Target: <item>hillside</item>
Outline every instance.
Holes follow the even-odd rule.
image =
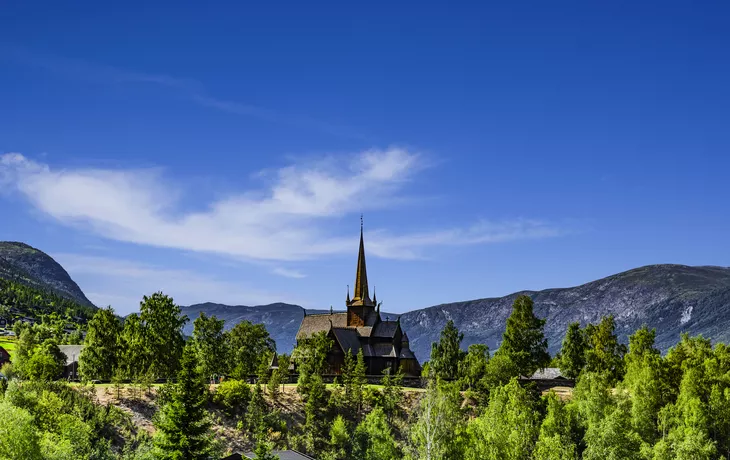
[[[428,358],[432,341],[437,339],[442,326],[451,318],[464,334],[464,346],[474,343],[485,343],[494,351],[498,346],[514,299],[521,294],[529,295],[534,299],[536,315],[547,319],[545,330],[551,353],[557,352],[568,324],[577,321],[583,325],[598,322],[602,316],[613,314],[616,319],[618,335],[625,341],[630,333],[644,324],[657,329],[657,346],[664,352],[677,341],[681,332],[703,335],[719,341],[730,341],[730,269],[719,267],[692,267],[680,265],[651,265],[621,273],[576,287],[538,291],[523,291],[499,298],[490,298],[445,304],[406,313],[401,317],[401,323],[411,339],[411,347],[422,361]]]
[[[568,323],[578,321],[583,325],[600,321],[601,317],[610,314],[615,316],[620,338],[626,342],[629,333],[644,324],[657,328],[657,346],[665,351],[677,341],[680,333],[702,334],[715,340],[730,342],[730,269],[719,267],[694,267],[679,265],[652,265],[635,269],[575,287],[537,291],[522,291],[504,297],[482,299],[451,303],[413,311],[401,315],[401,323],[411,339],[411,347],[421,361],[428,360],[432,341],[437,340],[441,329],[451,318],[464,334],[464,347],[476,342],[488,344],[492,351],[498,347],[514,299],[521,294],[528,294],[533,298],[537,315],[548,319],[545,329],[551,353],[558,352]],[[276,341],[279,351],[290,351],[304,311],[301,307],[285,304],[253,307],[200,304],[183,309],[193,319],[201,310],[227,320],[227,328],[244,319],[264,323]],[[192,324],[188,324],[186,333],[192,332]]]
[[[78,286],[71,278],[63,267],[47,254],[24,243],[16,242],[0,242],[0,279],[4,279],[22,284],[38,290],[49,292],[73,301],[83,306],[94,307]]]

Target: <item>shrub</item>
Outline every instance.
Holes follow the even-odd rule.
[[[222,407],[227,414],[231,416],[237,415],[243,412],[251,399],[251,390],[249,385],[245,382],[238,380],[224,380],[218,387],[213,396],[213,402]]]

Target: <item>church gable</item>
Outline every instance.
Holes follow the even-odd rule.
[[[346,327],[347,321],[347,314],[343,312],[344,313],[322,314],[306,315],[303,319],[296,337],[297,340],[307,337],[319,332],[328,332],[333,327]]]

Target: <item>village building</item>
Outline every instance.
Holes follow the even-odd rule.
[[[5,364],[11,362],[11,358],[9,352],[8,352],[2,347],[0,347],[0,367]]]
[[[71,380],[79,380],[78,365],[79,356],[84,347],[83,345],[59,345],[60,351],[66,356],[66,360],[64,364],[62,377]]]
[[[348,286],[345,312],[333,312],[322,314],[305,314],[296,337],[298,342],[304,338],[320,332],[326,333],[332,340],[334,344],[327,358],[328,367],[327,374],[340,374],[344,363],[345,352],[355,355],[362,351],[368,375],[380,375],[387,369],[394,374],[400,367],[406,376],[420,376],[421,367],[414,353],[410,350],[408,335],[401,329],[400,318],[394,321],[381,318],[380,305],[377,301],[375,291],[370,298],[368,283],[362,225],[361,225],[360,242],[354,290],[352,299]]]

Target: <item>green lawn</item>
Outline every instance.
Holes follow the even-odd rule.
[[[14,338],[10,338],[5,336],[1,336],[3,337],[0,337],[0,347],[4,348],[11,356],[11,358],[16,345],[16,341]]]

